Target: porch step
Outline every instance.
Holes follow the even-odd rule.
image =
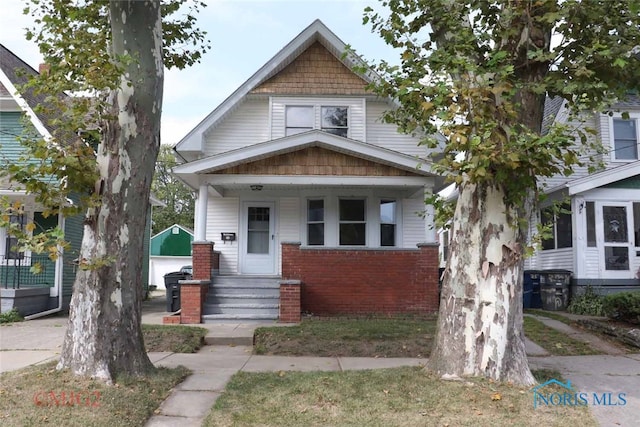
[[[203,321],[240,320],[274,320],[279,318],[279,286],[280,277],[276,276],[214,276],[208,291],[204,307]]]

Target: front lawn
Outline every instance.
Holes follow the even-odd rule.
[[[299,325],[290,327],[263,327],[256,330],[254,338],[254,353],[259,354],[301,356],[354,357],[429,357],[436,329],[436,320],[391,318],[351,319],[336,318],[334,319],[305,319]],[[525,335],[554,355],[578,355],[601,354],[586,343],[571,338],[563,333],[546,326],[534,319],[526,317],[524,321]]]
[[[363,357],[427,357],[430,353],[436,325],[435,320],[382,318],[358,319],[330,318],[332,319],[305,319],[299,325],[288,327],[263,327],[256,329],[254,337],[254,353],[259,354],[302,356],[317,356],[338,357],[342,356]]]
[[[477,378],[456,382],[439,380],[422,369],[414,367],[363,371],[327,372],[306,372],[252,373],[240,372],[234,376],[204,422],[203,426],[422,426],[597,426],[586,407],[541,407],[534,409],[532,390]]]
[[[114,386],[108,386],[100,381],[77,377],[66,371],[56,371],[55,362],[0,374],[0,426],[41,426],[45,425],[71,427],[102,426],[143,426],[160,404],[169,394],[172,388],[184,380],[190,371],[183,367],[172,369],[160,368],[148,376],[140,378],[119,378]]]
[[[143,324],[142,329],[146,352],[164,352],[187,353],[196,353],[203,345],[207,329],[198,327],[179,325],[151,325]]]

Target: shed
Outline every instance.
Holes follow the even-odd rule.
[[[194,235],[192,231],[178,224],[174,224],[150,238],[150,267],[149,284],[157,286],[158,289],[164,289],[164,275],[171,272],[179,271],[181,267],[192,264],[191,251],[191,244],[194,239]]]

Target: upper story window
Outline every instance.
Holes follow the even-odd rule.
[[[289,136],[319,128],[323,131],[336,135],[344,137],[348,137],[348,116],[349,110],[347,106],[293,105],[287,105],[285,109],[285,136]]]
[[[613,120],[613,154],[612,158],[615,160],[638,160],[638,144],[639,140],[638,127],[638,120],[633,118],[629,119],[615,118]]]
[[[347,138],[348,130],[348,107],[322,107],[321,110],[321,127],[323,131]]]
[[[293,135],[311,130],[314,128],[314,117],[315,115],[313,106],[286,106],[286,125],[285,136]]]

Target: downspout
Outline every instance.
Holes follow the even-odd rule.
[[[52,314],[60,312],[62,310],[63,300],[62,272],[63,253],[64,249],[61,247],[59,247],[59,255],[56,261],[55,268],[55,278],[54,282],[58,292],[58,304],[55,308],[38,313],[23,317],[26,320],[31,320],[46,316]],[[58,224],[60,228],[64,230],[65,219],[61,213],[60,215]]]

